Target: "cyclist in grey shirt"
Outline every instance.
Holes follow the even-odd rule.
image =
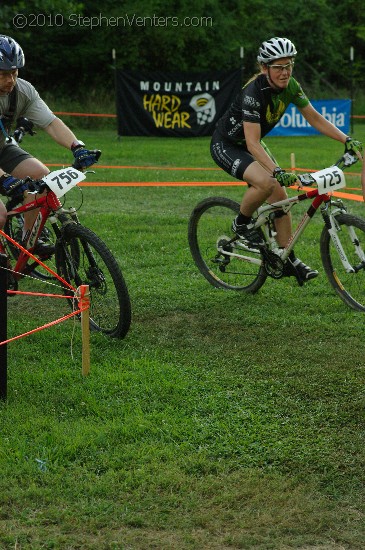
[[[18,70],[24,66],[25,60],[23,50],[16,41],[6,35],[0,35],[0,193],[7,196],[24,193],[24,202],[31,201],[27,197],[27,186],[22,180],[27,177],[34,179],[40,179],[49,173],[49,169],[39,160],[12,142],[9,137],[13,123],[20,117],[25,117],[37,126],[43,129],[55,142],[71,151],[80,169],[84,169],[97,162],[96,151],[86,149],[85,144],[77,139],[75,135],[68,126],[53,113],[41,98],[32,84],[18,77]],[[30,229],[37,214],[36,209],[26,214],[25,218],[23,239]],[[50,253],[41,242],[36,252],[40,255],[46,255]],[[0,208],[0,227],[3,216],[3,204]]]

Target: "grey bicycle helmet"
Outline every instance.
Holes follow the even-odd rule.
[[[257,57],[258,62],[261,63],[267,64],[275,60],[282,58],[294,57],[298,53],[293,43],[289,39],[285,38],[278,37],[274,37],[269,40],[262,43],[259,49],[259,53]]]
[[[24,54],[22,49],[16,41],[9,37],[5,35],[0,35],[0,70],[12,70],[17,69],[23,67],[25,63],[25,59]]]

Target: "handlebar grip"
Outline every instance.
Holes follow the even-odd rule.
[[[17,195],[18,189],[19,191],[19,195],[22,195],[23,193],[22,186],[24,189],[24,184],[28,184],[27,183],[26,179],[20,179],[11,189],[10,195],[13,196]]]
[[[93,150],[95,151],[91,151],[94,153],[96,161],[98,161],[101,155],[101,150]]]
[[[74,164],[73,162],[72,167],[78,170],[83,171],[87,170],[88,167],[82,166],[82,164],[77,160],[79,159],[75,159]],[[99,159],[102,153],[101,150],[95,150],[97,149],[93,150],[89,150],[88,152],[93,155],[95,159],[95,163],[98,162]],[[94,163],[90,165],[90,167],[93,166]]]

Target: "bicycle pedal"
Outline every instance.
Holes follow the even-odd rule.
[[[295,277],[297,281],[299,286],[303,286],[305,281],[303,279],[297,271],[296,269],[296,272]]]
[[[304,281],[299,272],[293,264],[289,261],[287,262],[286,262],[284,267],[283,276],[290,277],[292,276],[295,277],[299,286],[303,286],[305,281]]]

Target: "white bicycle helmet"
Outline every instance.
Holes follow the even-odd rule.
[[[261,63],[267,64],[275,60],[282,58],[295,57],[297,51],[293,43],[287,38],[276,37],[262,43],[259,49],[259,53],[257,57],[258,62]]]
[[[5,35],[0,35],[0,70],[12,70],[17,69],[23,67],[25,63],[25,59],[24,54],[22,49],[16,41],[9,37]]]

